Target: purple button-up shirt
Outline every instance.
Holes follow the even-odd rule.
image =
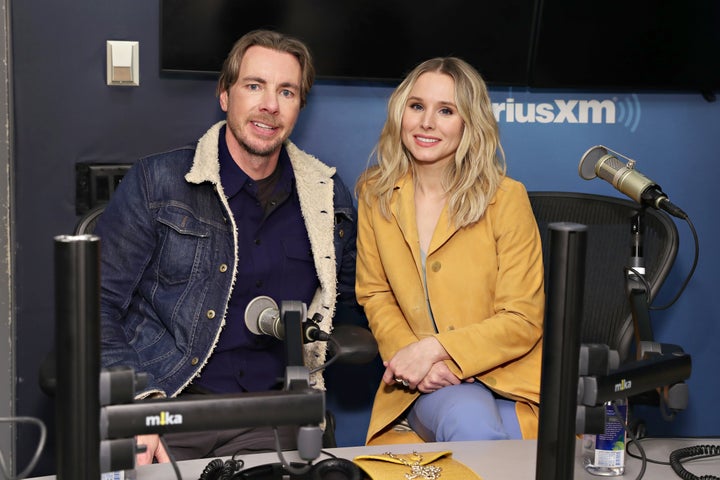
[[[225,141],[225,126],[220,133],[219,148],[220,178],[238,229],[238,268],[226,315],[226,324],[211,357],[194,384],[204,389],[218,393],[270,390],[277,387],[284,376],[286,363],[283,342],[270,336],[256,336],[247,329],[244,319],[245,308],[253,298],[262,295],[270,296],[280,305],[283,300],[296,300],[309,304],[319,284],[313,260],[312,252],[294,183],[294,174],[286,150],[282,148],[276,171],[267,179],[256,182],[246,175],[236,164],[230,154]]]

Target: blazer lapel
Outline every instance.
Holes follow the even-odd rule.
[[[414,186],[411,173],[400,180],[395,188],[395,194],[392,199],[391,210],[406,242],[412,253],[416,263],[420,269],[421,261],[419,247],[419,238],[417,228],[414,195]],[[430,255],[444,244],[454,235],[457,230],[449,217],[447,204],[442,211],[434,231],[429,250],[426,255]]]
[[[414,186],[412,180],[412,175],[408,174],[399,181],[395,188],[395,192],[391,201],[391,211],[407,245],[411,252],[415,262],[419,269],[421,268],[421,261],[419,247],[419,238],[417,228],[414,198]]]
[[[454,235],[457,230],[449,216],[448,208],[446,203],[439,218],[432,237],[429,250],[426,254],[429,256],[443,245]]]

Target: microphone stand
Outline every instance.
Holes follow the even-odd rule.
[[[631,252],[628,272],[626,276],[626,288],[634,326],[636,345],[636,360],[641,362],[654,357],[656,361],[671,360],[684,353],[682,348],[677,345],[660,343],[655,341],[650,319],[649,299],[650,295],[646,283],[638,276],[645,276],[645,265],[643,255],[643,238],[644,226],[642,222],[644,208],[634,215],[631,222]],[[688,387],[683,381],[687,376],[658,386],[668,386],[668,391],[663,400],[672,412],[686,409],[688,402]],[[650,388],[636,393],[642,397],[641,403],[660,404],[660,396],[655,389]]]
[[[536,480],[570,480],[574,477],[575,433],[602,433],[604,428],[604,402],[651,390],[684,380],[689,377],[691,368],[690,356],[680,351],[667,352],[628,364],[615,370],[610,359],[582,358],[579,352],[604,350],[581,345],[577,319],[581,317],[584,285],[586,243],[586,226],[578,224],[554,223],[549,225],[550,235],[550,251],[548,268],[547,299],[541,379],[540,407],[536,468]],[[641,253],[641,243],[637,243],[636,253]]]
[[[108,405],[101,408],[100,436],[106,446],[100,450],[104,454],[109,451],[109,458],[103,458],[102,463],[111,471],[134,468],[134,452],[129,459],[126,451],[115,445],[123,445],[117,440],[142,434],[156,434],[200,431],[262,426],[298,425],[298,456],[310,462],[319,456],[322,445],[322,430],[319,426],[325,419],[325,393],[310,386],[308,369],[304,366],[303,353],[303,339],[304,303],[295,301],[288,301],[281,304],[281,315],[286,333],[285,348],[287,360],[285,384],[282,391],[252,392],[248,393],[208,395],[201,398],[185,399],[153,399],[118,405]],[[112,377],[116,372],[110,372],[112,386]]]
[[[690,377],[691,369],[691,356],[683,352],[676,352],[656,355],[646,359],[631,362],[605,374],[596,375],[580,376],[578,384],[578,405],[593,407],[602,405],[606,402],[623,397],[629,397],[682,381]],[[575,433],[599,433],[589,431],[587,428]]]
[[[287,365],[285,386],[282,391],[213,395],[198,399],[161,399],[134,401],[135,388],[142,383],[142,375],[136,375],[129,369],[118,368],[100,371],[100,357],[99,306],[100,240],[98,236],[84,235],[80,236],[59,236],[55,239],[56,333],[58,374],[57,389],[57,429],[56,433],[58,466],[56,474],[58,480],[97,479],[104,472],[134,469],[136,452],[135,435],[155,433],[185,432],[260,426],[298,425],[298,454],[303,460],[311,461],[319,457],[322,446],[322,431],[319,426],[325,420],[325,393],[310,386],[309,373],[303,363],[302,322],[304,318],[304,305],[300,302],[283,302],[282,316],[285,323]]]
[[[631,248],[629,266],[626,278],[626,290],[631,310],[635,333],[636,342],[637,346],[646,341],[652,342],[654,337],[651,325],[648,305],[650,294],[647,289],[646,283],[641,280],[645,273],[645,265],[643,255],[643,240],[644,226],[642,222],[642,213],[638,212],[633,217],[631,221]],[[638,349],[636,355],[638,359],[642,359],[643,353]]]

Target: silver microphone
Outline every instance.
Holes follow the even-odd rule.
[[[281,340],[284,339],[285,334],[284,327],[277,303],[271,298],[267,296],[258,296],[250,301],[246,307],[244,317],[247,328],[255,335],[269,335]]]
[[[670,202],[667,196],[658,185],[635,169],[635,161],[609,149],[601,144],[587,150],[580,160],[579,169],[579,174],[582,179],[589,180],[599,177],[611,184],[614,188],[641,204],[664,210],[674,216],[685,219],[687,215],[678,207]],[[628,159],[627,165],[612,154]]]
[[[277,303],[271,298],[267,296],[258,296],[251,300],[248,304],[246,308],[244,317],[247,328],[255,335],[269,335],[281,340],[285,340],[285,327],[283,322],[282,313],[288,304],[283,303],[283,309],[279,309]],[[323,316],[316,314],[314,319],[304,321],[301,326],[302,332],[303,342],[306,343],[317,341],[329,341],[329,335],[322,331],[318,325]],[[294,302],[301,312],[302,318],[307,318],[307,308],[304,302]]]
[[[341,363],[352,364],[359,364],[371,362],[378,355],[378,345],[372,334],[368,329],[355,325],[336,325],[331,335],[320,329],[319,324],[322,319],[321,315],[317,313],[312,317],[301,324],[303,343],[322,341],[331,342],[328,351],[332,357],[337,356]],[[277,303],[271,298],[267,296],[257,296],[248,303],[245,312],[245,322],[248,329],[255,335],[269,335],[281,340],[285,340],[285,330],[282,317],[289,307],[287,303],[283,301],[283,308],[279,309]],[[301,311],[302,318],[307,318],[307,306],[302,302],[292,302],[292,306],[297,306]]]

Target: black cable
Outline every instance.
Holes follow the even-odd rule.
[[[21,473],[14,477],[8,472],[2,452],[0,452],[0,471],[7,480],[19,480],[27,477],[28,474],[33,470],[40,458],[40,456],[44,448],[47,437],[47,429],[44,423],[39,418],[20,416],[22,417],[0,417],[0,423],[31,423],[37,425],[40,431],[40,436],[38,441],[38,445],[28,465]]]
[[[616,421],[620,423],[624,430],[627,435],[630,436],[632,442],[635,442],[639,452],[641,456],[641,468],[635,480],[641,480],[643,477],[646,470],[647,464],[647,457],[644,449],[637,440],[637,439],[633,431],[628,426],[627,421],[622,420],[623,417],[616,403],[612,403],[613,411],[614,409],[615,416],[611,418],[611,421]],[[627,444],[625,449],[627,453]]]
[[[301,468],[297,468],[289,464],[285,459],[282,453],[282,448],[280,442],[278,430],[277,426],[273,426],[273,429],[275,440],[276,449],[278,457],[282,466],[286,471],[292,475],[304,475],[308,473],[312,467],[311,461],[309,462]]]
[[[327,340],[332,343],[335,347],[334,351],[334,355],[327,361],[323,364],[309,371],[309,374],[312,374],[322,370],[333,364],[340,356],[340,349],[341,347],[337,341],[331,335]]]
[[[636,269],[632,267],[625,267],[625,273],[626,277],[630,273],[634,274],[633,279],[641,282],[646,293],[645,297],[646,299],[646,304],[652,309],[650,305],[650,297],[649,293],[651,292],[651,287],[644,274]]]
[[[234,454],[231,459],[223,462],[222,459],[215,459],[208,463],[201,474],[198,480],[229,480],[246,478],[243,474],[244,461],[241,459],[236,459]]]
[[[179,467],[175,458],[173,454],[167,444],[165,440],[163,435],[159,435],[159,440],[170,460],[170,463],[175,473],[177,480],[182,480],[182,476]]]
[[[651,306],[650,310],[664,310],[672,306],[677,301],[684,291],[693,275],[698,263],[699,253],[699,242],[697,233],[693,224],[687,216],[685,219],[693,235],[695,250],[694,258],[691,269],[681,287],[673,299],[665,305],[656,307]]]
[[[720,480],[720,477],[712,475],[704,475],[699,477],[688,471],[684,468],[681,462],[685,459],[696,459],[709,457],[720,456],[720,445],[698,445],[677,449],[670,453],[670,464],[676,474],[685,480]]]
[[[207,464],[203,470],[200,475],[199,480],[212,480],[217,478],[218,473],[223,469],[224,463],[221,459],[217,458],[212,460]]]
[[[331,458],[338,458],[337,455],[333,454],[333,453],[323,449],[322,448],[321,453]]]
[[[648,440],[648,438],[643,439],[631,440],[627,443],[626,451],[627,455],[633,458],[642,460],[642,455],[630,452],[629,448],[631,444],[634,444],[640,453],[640,448],[645,448],[637,446],[644,440]],[[652,459],[646,457],[646,462],[666,466],[670,466],[670,463],[665,461]]]

